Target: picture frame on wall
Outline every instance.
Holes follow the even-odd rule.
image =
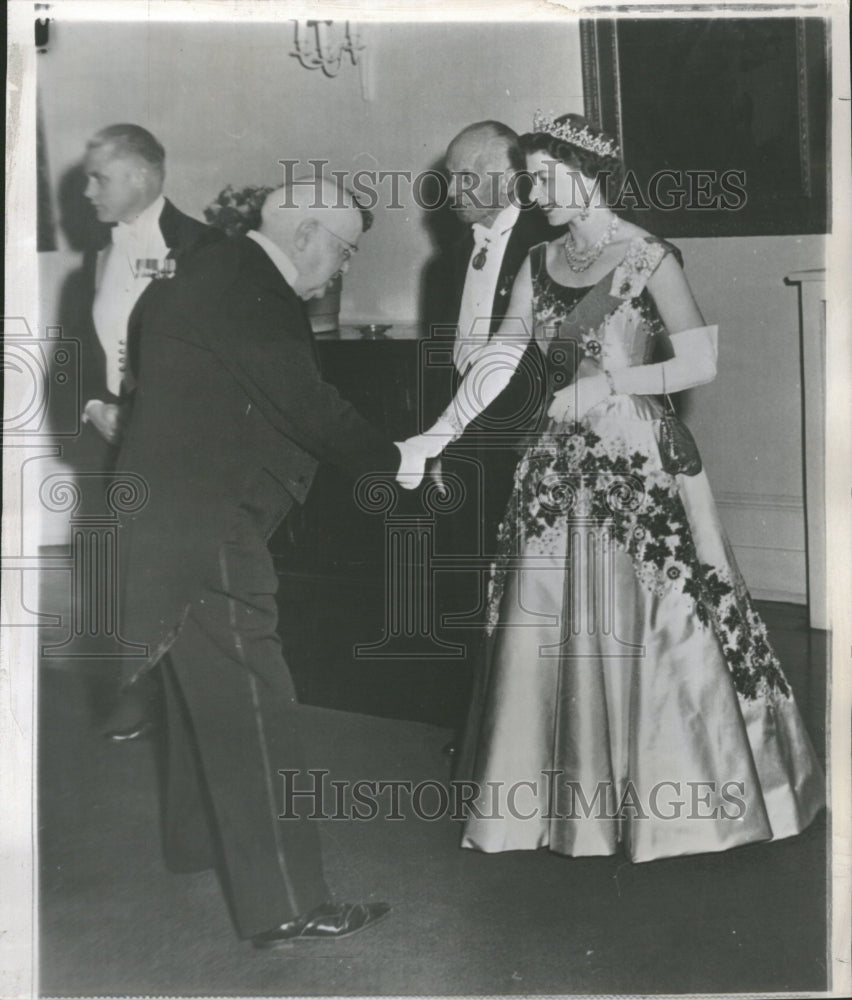
[[[643,226],[671,237],[710,237],[824,233],[830,230],[828,103],[829,55],[825,20],[819,18],[757,17],[753,18],[632,18],[583,20],[580,25],[586,117],[619,139],[628,175],[618,195],[626,212],[641,212]]]

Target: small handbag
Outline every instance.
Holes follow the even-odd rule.
[[[665,391],[665,373],[663,369],[663,391],[668,407],[661,416],[659,421],[658,444],[662,468],[669,475],[678,475],[695,476],[702,471],[702,461],[695,441],[690,431],[676,413],[670,398]]]

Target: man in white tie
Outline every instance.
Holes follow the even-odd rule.
[[[121,397],[133,390],[127,366],[129,316],[152,280],[172,276],[182,257],[220,236],[215,230],[178,211],[162,194],[165,174],[165,151],[156,138],[145,129],[133,124],[117,124],[102,129],[88,142],[84,168],[87,180],[85,195],[93,204],[99,221],[111,224],[111,241],[97,256],[94,277],[92,320],[103,355],[100,361],[101,386],[97,396],[85,399],[83,422],[90,422],[110,444],[118,444]],[[95,360],[90,357],[85,360],[94,368]]]
[[[452,207],[458,218],[470,227],[459,245],[456,271],[458,302],[458,331],[454,348],[454,362],[460,375],[464,374],[476,350],[499,326],[505,315],[514,279],[530,248],[537,243],[552,238],[555,234],[538,208],[528,202],[529,180],[525,175],[525,159],[519,147],[517,134],[497,121],[485,121],[468,126],[451,141],[446,154],[446,163],[451,185]]]
[[[531,247],[556,235],[537,206],[528,203],[529,178],[525,176],[525,160],[514,131],[498,121],[483,121],[468,126],[452,140],[445,155],[453,210],[467,228],[456,249],[450,308],[458,319],[453,355],[457,381],[464,376],[476,352],[500,326],[509,304],[514,279]],[[532,344],[506,389],[448,452],[443,467],[459,476],[467,493],[463,506],[453,517],[452,531],[454,554],[474,555],[481,561],[481,573],[458,573],[443,599],[445,610],[451,601],[456,613],[472,612],[483,605],[488,568],[495,549],[497,529],[509,498],[521,439],[537,425],[542,363],[537,349]],[[448,720],[458,734],[462,721],[458,711],[451,711]],[[459,701],[466,703],[471,683],[469,672]],[[444,749],[447,754],[455,753],[455,740]],[[472,651],[478,647],[477,638],[467,644]]]
[[[89,323],[84,322],[81,350],[83,416],[83,438],[80,450],[82,471],[110,471],[115,463],[123,415],[128,409],[133,387],[129,363],[130,344],[127,330],[131,313],[144,308],[147,296],[155,295],[157,286],[173,275],[187,257],[201,247],[222,238],[222,233],[180,212],[163,194],[166,151],[148,130],[134,124],[114,124],[100,130],[88,141],[84,165],[86,180],[85,196],[91,201],[100,222],[111,224],[110,242],[83,265],[87,275]],[[127,688],[107,723],[106,737],[115,743],[141,739],[152,727],[149,709],[152,684]],[[99,502],[83,490],[83,504]]]

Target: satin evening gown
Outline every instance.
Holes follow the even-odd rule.
[[[611,855],[620,848],[634,861],[725,850],[738,845],[796,835],[812,821],[824,804],[824,778],[786,680],[740,573],[719,519],[704,470],[694,476],[666,474],[661,465],[657,435],[663,404],[656,397],[615,395],[596,405],[579,424],[546,423],[519,462],[489,586],[488,659],[475,691],[457,778],[471,782],[461,845],[489,852],[546,848],[567,856]],[[568,384],[576,374],[650,363],[665,331],[645,283],[672,246],[654,238],[636,238],[621,263],[594,287],[570,288],[553,281],[546,268],[545,244],[532,250],[535,338],[545,353],[550,388]]]

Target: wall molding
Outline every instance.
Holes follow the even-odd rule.
[[[802,497],[780,494],[743,493],[728,491],[721,491],[715,495],[717,505],[721,507],[735,507],[765,509],[791,510],[801,512],[804,516],[804,501]]]
[[[807,578],[804,499],[796,495],[721,491],[715,496],[719,515],[727,533],[740,568],[753,597],[760,600],[807,604]]]

